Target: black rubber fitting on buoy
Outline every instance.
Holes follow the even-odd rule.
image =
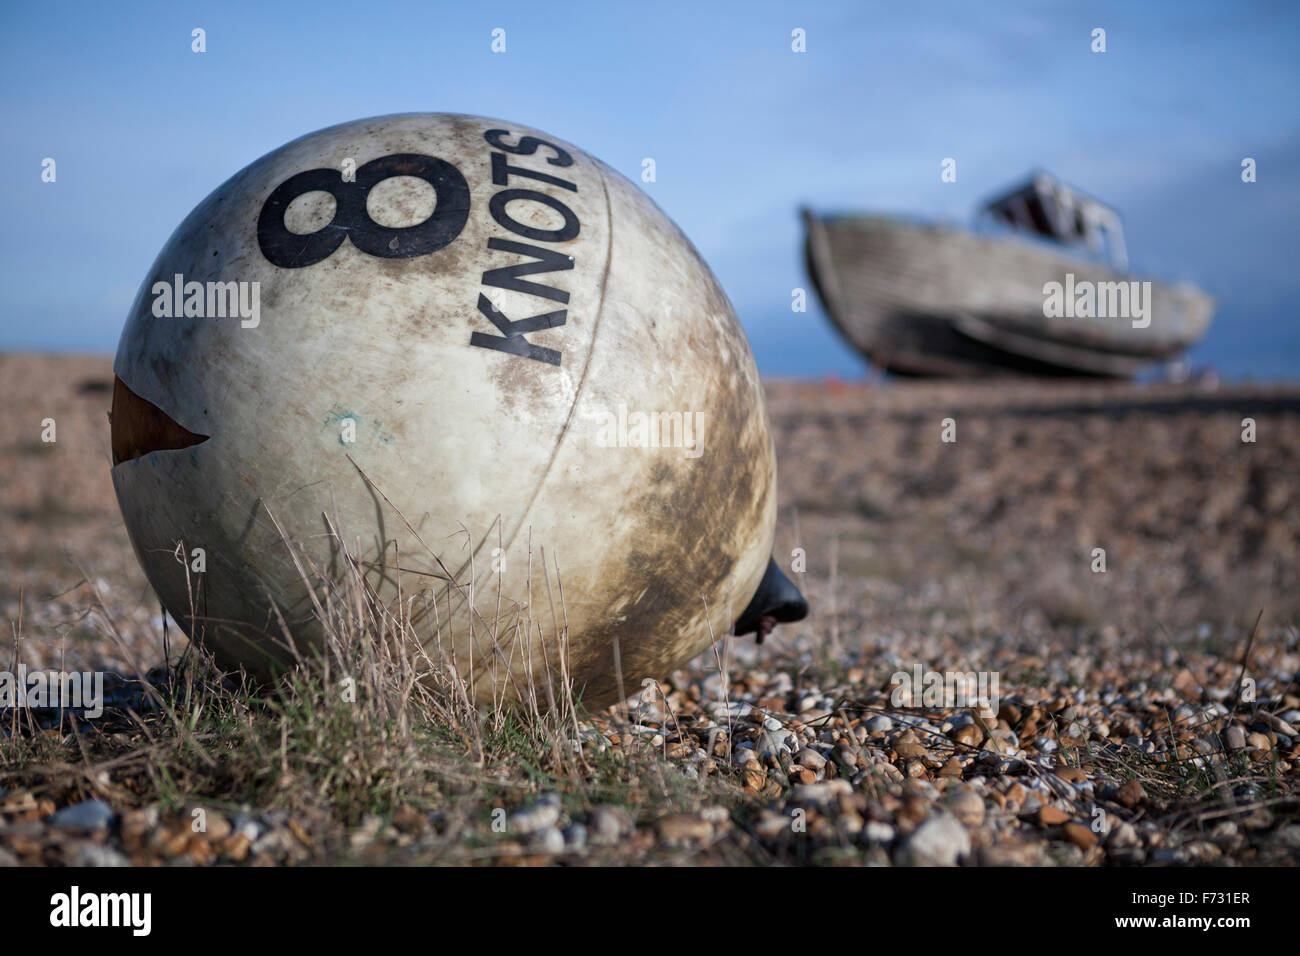
[[[773,558],[770,558],[766,571],[753,598],[735,623],[734,634],[738,636],[758,631],[760,617],[771,616],[781,623],[797,621],[806,617],[809,609],[807,601],[797,587],[787,578]]]

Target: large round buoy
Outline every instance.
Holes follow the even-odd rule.
[[[133,303],[116,356],[112,419],[113,481],[134,549],[165,608],[224,665],[265,677],[292,659],[284,634],[301,650],[321,640],[321,587],[348,564],[362,569],[376,601],[407,609],[424,644],[452,662],[480,701],[513,696],[564,668],[587,705],[606,704],[697,654],[741,618],[802,616],[787,593],[769,608],[751,604],[768,572],[776,508],[774,456],[763,396],[750,348],[724,292],[689,241],[646,195],[612,169],[568,143],[518,124],[454,114],[404,114],[345,123],[302,137],[257,160],[216,189],[182,222],[158,256]]]

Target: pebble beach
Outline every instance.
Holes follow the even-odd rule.
[[[139,678],[164,687],[186,639],[164,620],[131,551],[108,476],[111,357],[0,354],[0,606],[10,647],[8,667],[106,671],[103,722],[0,711],[0,865],[272,865],[328,863],[983,865],[1069,866],[1292,865],[1300,860],[1300,596],[1295,587],[1300,545],[1300,387],[991,382],[982,384],[771,382],[766,386],[780,469],[776,556],[808,597],[813,613],[763,642],[733,638],[620,705],[585,717],[564,730],[568,759],[594,775],[525,772],[481,758],[465,767],[439,757],[426,790],[390,795],[383,812],[331,813],[328,802],[297,804],[198,787],[166,796],[140,784],[151,756],[133,728],[160,705]],[[36,763],[28,740],[48,735],[54,748],[99,735],[81,764]],[[981,694],[925,693],[929,674],[975,677]],[[57,441],[40,440],[45,418],[57,422]]]

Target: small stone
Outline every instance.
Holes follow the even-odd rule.
[[[587,828],[581,823],[572,823],[562,831],[565,847],[570,850],[576,851],[580,851],[584,849],[587,841]]]
[[[219,848],[222,855],[231,860],[237,862],[243,861],[249,854],[251,843],[245,832],[235,833],[223,840]]]
[[[555,825],[560,819],[562,808],[559,797],[554,794],[545,794],[533,802],[510,815],[510,830],[515,833],[530,834],[539,832]]]
[[[777,757],[791,750],[797,741],[793,733],[782,728],[774,731],[766,731],[761,734],[757,748],[758,758]]]
[[[162,851],[165,856],[172,858],[182,855],[188,847],[191,834],[187,829],[168,831],[164,836],[162,846]]]
[[[1066,823],[1070,818],[1068,814],[1058,808],[1047,805],[1039,806],[1036,816],[1037,824],[1041,827],[1058,826]]]
[[[824,806],[830,804],[835,798],[848,795],[854,791],[849,781],[840,778],[807,785],[798,785],[792,788],[788,805],[797,807],[816,806]]]
[[[733,702],[729,703],[715,702],[707,706],[708,713],[715,719],[736,718],[742,718],[747,716],[752,712],[753,708],[751,704],[742,702]]]
[[[962,824],[969,828],[978,827],[984,821],[986,810],[984,800],[974,791],[962,788],[951,792],[945,801],[948,807]]]
[[[554,826],[548,826],[535,833],[533,838],[537,847],[540,852],[550,855],[562,854],[565,849],[565,839],[560,830]]]
[[[1063,780],[1069,783],[1075,784],[1084,783],[1087,779],[1087,773],[1082,768],[1074,767],[1061,767],[1056,770],[1057,775]]]
[[[985,739],[981,745],[984,751],[997,755],[1008,755],[1014,753],[1014,749],[1008,741],[995,736]]]
[[[764,839],[775,839],[793,831],[793,825],[792,818],[771,810],[764,809],[755,825],[755,832]]]
[[[393,825],[401,832],[419,836],[428,831],[429,823],[427,816],[408,804],[401,804],[393,814]],[[222,837],[210,834],[216,840]]]
[[[1135,828],[1127,822],[1122,821],[1111,827],[1107,837],[1107,849],[1120,850],[1140,846],[1140,839]]]
[[[625,834],[630,834],[634,828],[634,823],[629,813],[621,807],[599,806],[592,811],[589,820],[589,838],[593,844],[608,846],[618,843]]]
[[[798,752],[795,759],[798,764],[815,772],[824,769],[827,762],[825,758],[818,752],[810,748],[804,748]]]
[[[264,830],[263,826],[256,820],[250,817],[242,815],[234,815],[230,821],[234,834],[244,836],[250,844],[260,838]],[[380,822],[379,818],[375,818],[376,830]]]
[[[971,853],[970,835],[952,814],[939,812],[928,818],[913,831],[904,842],[900,854],[900,862],[906,865],[923,866],[952,866]]]
[[[1294,738],[1300,733],[1295,727],[1282,718],[1274,714],[1268,713],[1262,713],[1261,718],[1274,732]]]
[[[890,731],[893,728],[894,724],[890,717],[883,715],[874,715],[865,722],[865,726],[868,731],[872,733],[882,733]]]
[[[883,844],[892,842],[896,833],[895,828],[887,823],[872,820],[867,822],[861,832],[861,837],[870,843]]]
[[[83,842],[74,845],[68,853],[69,865],[81,867],[126,867],[131,866],[130,860],[117,850],[109,846],[91,842]]]
[[[662,841],[669,844],[682,845],[694,842],[706,842],[712,838],[713,828],[711,823],[698,817],[684,814],[674,814],[659,819],[656,823],[656,828]]]
[[[960,745],[971,747],[978,747],[984,740],[984,732],[976,725],[972,723],[959,727],[951,733],[950,738]]]
[[[1240,750],[1245,748],[1246,744],[1246,739],[1244,730],[1240,725],[1232,724],[1227,729],[1225,733],[1225,742],[1228,748],[1232,750]]]
[[[1062,834],[1066,840],[1086,852],[1092,849],[1098,843],[1098,836],[1089,828],[1080,823],[1071,821],[1066,823],[1062,826]]]
[[[0,813],[9,814],[17,814],[36,809],[37,801],[32,793],[26,789],[0,794]]]
[[[1140,782],[1135,779],[1131,779],[1119,788],[1115,796],[1117,801],[1129,809],[1136,809],[1141,802],[1146,799],[1146,794]]]
[[[50,826],[67,830],[82,830],[86,831],[106,829],[110,826],[115,816],[113,809],[107,804],[98,800],[90,800],[65,807],[55,813],[48,821]]]

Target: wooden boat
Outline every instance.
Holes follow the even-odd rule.
[[[878,367],[899,374],[946,376],[1022,374],[1130,377],[1146,364],[1175,356],[1204,335],[1216,305],[1210,296],[1188,283],[1173,285],[1129,274],[1119,215],[1103,204],[1039,172],[1025,184],[989,201],[971,229],[884,216],[819,216],[805,209],[807,268],[829,316],[852,346]]]

